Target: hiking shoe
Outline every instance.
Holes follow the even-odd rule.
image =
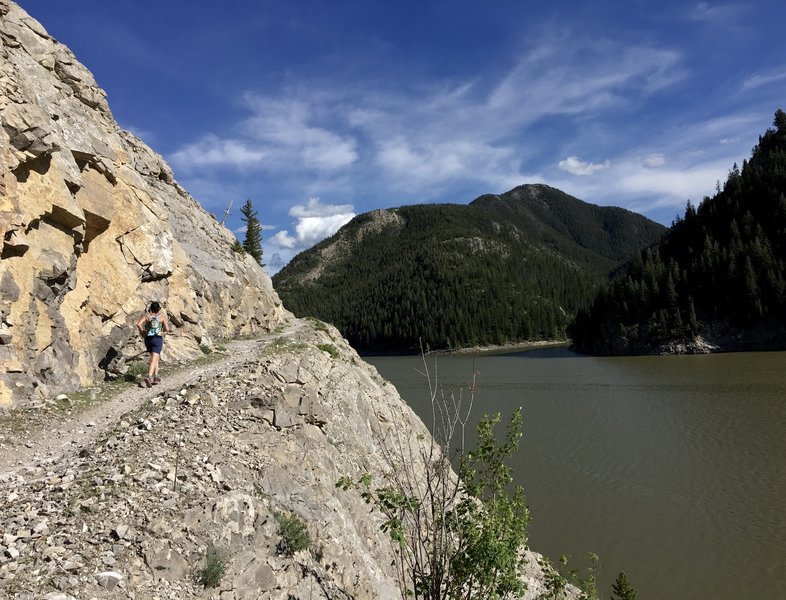
[[[152,382],[150,378],[145,376],[144,383],[147,388],[151,388],[152,386]]]
[[[154,377],[152,381],[153,385],[156,385],[161,383],[161,378],[156,376],[157,377]]]

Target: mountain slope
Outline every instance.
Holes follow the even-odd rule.
[[[376,211],[358,216],[331,237],[296,257],[272,280],[286,307],[299,315],[311,314],[335,324],[355,347],[366,350],[414,350],[422,343],[433,349],[564,337],[566,325],[578,308],[587,303],[607,273],[639,248],[657,240],[663,228],[656,223],[622,209],[591,206],[546,185],[524,185],[499,196],[485,195],[466,205],[417,205]]]
[[[775,116],[775,129],[767,130],[741,169],[734,166],[722,190],[711,198],[705,198],[698,208],[688,205],[685,216],[674,223],[659,246],[642,252],[638,260],[630,263],[608,292],[602,293],[588,310],[579,314],[571,332],[575,344],[581,350],[599,353],[634,353],[785,348],[786,326],[786,142],[786,114],[779,110]]]

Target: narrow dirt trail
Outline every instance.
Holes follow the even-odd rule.
[[[230,370],[254,357],[275,339],[292,335],[302,327],[303,321],[296,319],[289,322],[284,330],[264,335],[259,338],[229,341],[221,343],[228,349],[225,354],[207,363],[181,365],[160,384],[150,388],[133,386],[121,391],[104,402],[96,403],[70,414],[54,411],[42,417],[29,411],[16,411],[0,418],[0,428],[5,428],[12,419],[14,431],[20,432],[20,436],[6,435],[4,443],[0,445],[0,476],[18,471],[34,465],[54,463],[71,452],[75,452],[89,441],[96,439],[125,414],[136,409],[144,402],[161,394],[176,392],[201,377],[216,375]]]

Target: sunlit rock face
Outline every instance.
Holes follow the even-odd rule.
[[[22,403],[28,398],[71,389],[101,378],[108,365],[121,369],[124,360],[145,351],[132,326],[150,300],[161,300],[176,330],[165,346],[165,360],[178,360],[199,354],[199,346],[220,338],[268,330],[286,315],[266,273],[251,257],[231,251],[235,238],[177,184],[167,163],[135,136],[120,129],[113,118],[104,93],[90,73],[67,48],[49,36],[42,26],[11,1],[0,0],[0,219],[2,257],[0,264],[0,406]]]

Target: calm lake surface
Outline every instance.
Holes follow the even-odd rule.
[[[514,466],[517,482],[524,486],[531,512],[530,546],[556,561],[562,553],[571,556],[571,567],[586,567],[585,556],[591,551],[601,556],[601,592],[608,599],[616,573],[625,570],[641,599],[786,599],[786,352],[740,353],[693,356],[598,358],[577,355],[561,347],[503,355],[439,356],[436,363],[439,384],[448,388],[471,381],[474,369],[478,385],[474,408],[475,422],[482,412],[501,412],[506,419],[518,405],[524,408],[524,438]],[[431,416],[421,357],[366,357],[429,425]],[[433,372],[434,357],[426,359]]]

